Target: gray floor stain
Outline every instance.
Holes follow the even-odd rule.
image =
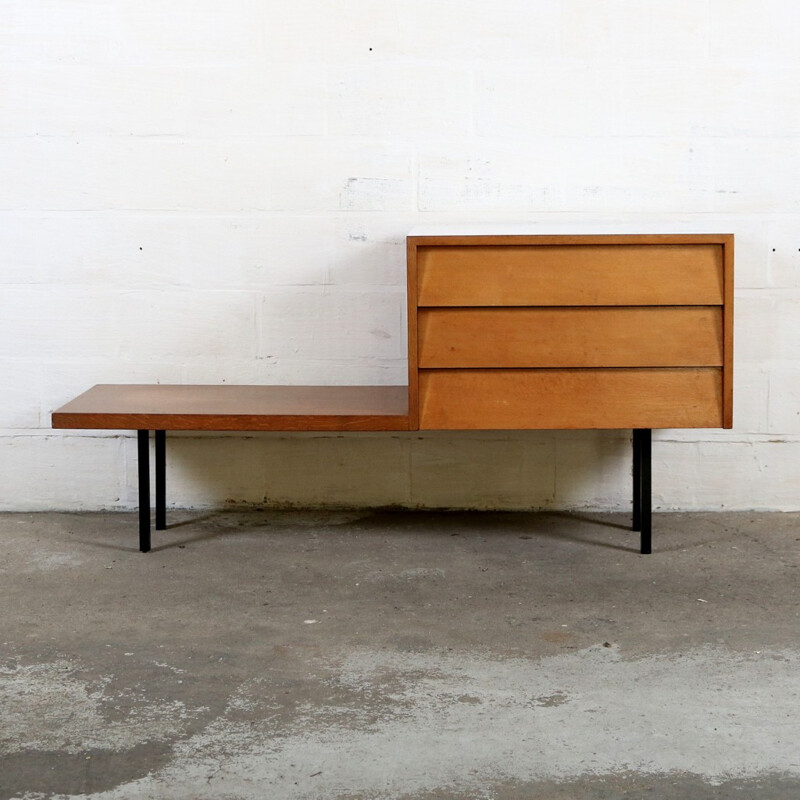
[[[659,514],[656,554],[642,558],[627,515],[235,512],[170,512],[171,529],[157,534],[157,547],[146,557],[136,551],[136,514],[0,514],[3,556],[0,604],[5,609],[0,637],[0,799],[49,800],[491,800],[730,800],[735,797],[783,800],[800,796],[800,702],[798,626],[800,514]]]
[[[51,663],[0,668],[0,751],[3,755],[31,750],[58,751],[68,754],[75,754],[94,749],[123,750],[146,742],[170,740],[181,734],[189,714],[181,702],[171,701],[155,704],[141,692],[137,693],[131,690],[106,692],[110,677],[95,677],[90,684],[75,676],[80,667],[68,661],[62,660]]]
[[[168,763],[172,755],[172,748],[168,743],[155,741],[141,744],[122,750],[91,749],[77,753],[58,751],[35,750],[1,754],[0,764],[7,776],[0,781],[4,785],[0,792],[0,798],[24,798],[28,800],[43,800],[84,791],[88,787],[91,792],[99,792],[114,788],[119,783],[119,774],[146,774]]]
[[[522,659],[499,660],[472,654],[425,655],[364,650],[345,655],[321,681],[339,696],[339,704],[307,703],[296,708],[292,716],[263,713],[269,703],[258,680],[241,686],[232,696],[227,710],[201,732],[175,744],[173,759],[163,768],[138,780],[104,792],[69,796],[99,800],[119,800],[132,797],[186,798],[261,798],[269,796],[298,800],[352,797],[389,798],[435,792],[492,797],[493,784],[572,780],[615,773],[697,775],[711,786],[734,780],[752,780],[767,771],[799,778],[800,704],[797,686],[799,651],[742,655],[715,648],[628,660],[612,649],[600,647],[534,661]],[[258,707],[260,713],[247,719],[237,712]]]

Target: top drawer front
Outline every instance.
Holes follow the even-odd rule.
[[[723,252],[720,244],[588,244],[584,245],[470,245],[420,246],[417,251],[418,306],[625,305],[717,305],[723,303]]]

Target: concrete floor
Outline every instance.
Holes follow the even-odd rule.
[[[294,800],[609,798],[800,798],[800,514],[713,513],[655,515],[654,556],[640,556],[623,515],[368,513],[171,513],[171,529],[154,534],[154,552],[137,553],[135,514],[0,514],[2,628],[0,632],[0,798],[188,798]]]

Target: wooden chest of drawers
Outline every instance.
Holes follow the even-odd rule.
[[[408,236],[409,359],[410,429],[552,429],[732,427],[733,235],[636,235],[526,235]]]

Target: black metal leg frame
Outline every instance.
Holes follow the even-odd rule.
[[[632,530],[641,532],[640,543],[640,551],[643,555],[652,553],[651,496],[651,442],[652,438],[650,429],[634,429],[633,434],[633,521]]]
[[[151,523],[149,453],[149,430],[138,430],[138,472],[139,494],[139,548],[141,552],[149,552],[151,548]],[[155,430],[155,524],[156,530],[166,530],[166,432],[162,430]]]
[[[652,553],[651,498],[651,429],[634,429],[633,434],[633,519],[632,530],[640,532],[640,552],[646,555]],[[149,430],[138,430],[139,530],[139,548],[141,552],[149,552],[151,548],[151,528]],[[166,530],[166,431],[155,430],[155,530]]]

